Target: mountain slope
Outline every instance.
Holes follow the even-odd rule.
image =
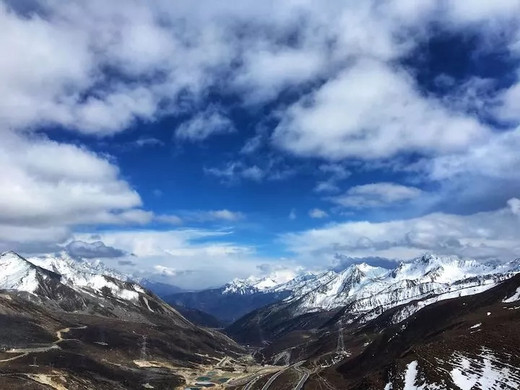
[[[358,390],[447,390],[490,389],[517,390],[520,385],[520,275],[516,275],[481,293],[439,301],[422,308],[403,320],[396,322],[396,315],[406,304],[389,309],[376,318],[363,322],[347,322],[348,311],[341,311],[321,327],[306,331],[292,331],[258,351],[257,358],[262,361],[286,365],[280,376],[276,378],[268,374],[262,377],[262,383],[272,380],[269,390],[283,390],[289,388]]]
[[[396,319],[403,319],[425,306],[440,300],[482,292],[520,271],[520,264],[517,260],[506,264],[482,264],[473,260],[465,260],[454,257],[442,257],[431,255],[426,255],[407,263],[400,263],[393,271],[361,264],[353,265],[338,273],[330,271],[314,277],[311,282],[298,288],[294,288],[290,296],[284,300],[259,309],[245,316],[228,327],[225,331],[239,342],[261,345],[294,330],[307,330],[315,328],[324,320],[332,318],[339,312],[346,312],[345,322],[365,322],[375,318],[387,310],[397,306],[410,303],[396,315]]]
[[[210,366],[223,359],[240,359],[244,350],[227,337],[215,331],[199,328],[153,294],[134,283],[120,280],[108,275],[95,274],[93,269],[81,264],[77,267],[66,259],[57,258],[45,264],[64,271],[64,276],[42,268],[14,253],[10,252],[0,255],[1,278],[0,307],[0,372],[3,384],[9,388],[27,388],[28,383],[54,383],[50,388],[103,389],[118,389],[167,388],[184,383],[191,378],[178,374],[184,370],[198,370],[198,367]],[[73,300],[75,305],[64,304]]]
[[[472,388],[493,389],[516,389],[520,387],[520,334],[517,329],[520,324],[520,302],[503,303],[505,299],[514,295],[520,286],[520,274],[485,292],[470,296],[441,301],[424,308],[403,322],[388,326],[389,313],[384,317],[356,330],[358,337],[364,334],[365,340],[370,340],[364,349],[359,353],[349,349],[349,336],[345,335],[345,359],[338,364],[325,369],[329,381],[340,383],[341,388],[352,389],[390,388],[397,389],[468,389]]]
[[[182,306],[174,306],[175,309],[187,319],[193,323],[199,326],[218,329],[224,327],[223,323],[213,316],[209,314],[196,309],[187,308]]]

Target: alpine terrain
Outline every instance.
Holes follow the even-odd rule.
[[[196,326],[152,293],[135,283],[117,278],[118,274],[104,268],[101,264],[74,260],[64,255],[53,257],[26,259],[13,252],[5,252],[0,257],[0,389],[170,389],[201,381],[196,379],[207,371],[212,371],[216,383],[225,382],[240,373],[251,362],[243,348],[221,333]]]
[[[343,270],[301,274],[280,283],[272,278],[239,280],[207,293],[240,296],[283,293],[278,300],[247,313],[224,330],[228,336],[208,328],[223,327],[214,317],[197,309],[181,306],[182,312],[197,321],[190,321],[151,292],[98,262],[70,258],[65,254],[26,259],[12,251],[0,255],[0,323],[2,327],[0,362],[3,388],[66,389],[198,389],[206,387],[252,390],[317,389],[517,389],[520,384],[520,260],[503,263],[485,263],[457,257],[426,255],[409,262],[401,262],[393,269],[375,267],[364,263],[352,265]]]

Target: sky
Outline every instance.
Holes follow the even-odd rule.
[[[380,263],[411,259],[428,252],[489,260],[511,260],[520,256],[520,0],[460,0],[315,1],[301,0],[223,2],[219,1],[55,0],[0,0],[0,230],[0,250],[15,250],[28,256],[64,251],[75,257],[103,260],[109,266],[129,274],[190,289],[208,288],[250,275],[263,276],[275,271],[319,270],[364,260]]]

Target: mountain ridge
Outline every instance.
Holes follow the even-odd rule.
[[[428,254],[407,262],[401,262],[392,270],[364,265],[352,265],[339,272],[328,271],[318,275],[306,285],[299,285],[283,300],[258,309],[231,324],[225,331],[240,342],[260,345],[282,336],[287,333],[299,329],[309,329],[327,318],[332,318],[337,312],[346,310],[348,314],[345,319],[349,323],[372,320],[387,310],[400,305],[408,305],[396,318],[404,319],[421,308],[437,301],[458,296],[471,295],[484,291],[520,272],[520,263],[516,260],[502,264],[484,264],[477,261],[453,256],[439,256]]]

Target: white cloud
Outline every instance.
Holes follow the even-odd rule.
[[[422,166],[430,180],[455,180],[464,176],[517,180],[518,131],[492,133],[458,105],[451,106],[419,91],[412,77],[399,64],[399,59],[410,52],[419,40],[428,38],[431,21],[449,32],[480,31],[487,45],[515,34],[519,4],[517,0],[460,2],[456,0],[419,2],[408,0],[347,2],[265,1],[244,0],[238,4],[201,0],[196,4],[190,0],[145,2],[132,0],[65,2],[55,0],[22,2],[12,0],[0,3],[0,52],[5,53],[0,60],[0,135],[0,178],[3,184],[0,194],[0,245],[63,243],[77,225],[147,223],[155,217],[143,209],[140,196],[120,174],[115,161],[81,147],[34,137],[31,132],[49,126],[96,136],[105,136],[126,130],[138,121],[153,121],[164,115],[185,115],[196,107],[203,107],[211,90],[220,90],[231,96],[238,91],[243,104],[256,104],[290,90],[303,98],[286,109],[282,104],[274,115],[282,120],[272,139],[280,148],[302,156],[315,156],[330,160],[349,158],[372,160],[413,152],[432,157]],[[281,163],[232,162],[220,168],[210,168],[205,171],[226,180],[246,179],[255,181],[285,177],[292,172]],[[213,107],[200,113],[178,129],[178,137],[196,141],[233,129],[223,113]],[[170,253],[187,254],[191,261],[215,253],[220,260],[242,251],[242,247],[231,245],[187,249],[185,244],[170,249]],[[517,121],[517,85],[513,85],[493,102],[498,119]],[[348,173],[329,170],[315,188],[317,192],[337,191]],[[217,209],[191,218],[231,221],[240,219],[240,213]],[[257,150],[265,141],[259,137],[244,147],[244,153]],[[518,33],[508,44],[512,53],[518,50]],[[179,221],[174,214],[156,217],[170,223]],[[495,250],[498,244],[488,242],[482,252]],[[38,7],[22,13],[20,8],[29,3]],[[373,193],[368,195],[387,201],[384,195]],[[146,242],[153,234],[138,236]],[[433,216],[418,221],[433,222]],[[518,210],[513,200],[511,210]],[[409,238],[417,241],[421,234]]]
[[[205,173],[222,179],[224,182],[231,183],[240,179],[246,179],[256,181],[260,181],[265,177],[265,172],[256,165],[251,165],[249,166],[239,161],[233,161],[227,163],[224,167],[218,168],[219,167],[204,168]]]
[[[204,168],[205,173],[221,179],[223,183],[230,184],[238,182],[241,180],[248,180],[256,182],[260,182],[264,180],[282,180],[287,178],[296,172],[295,168],[286,165],[283,159],[270,155],[261,155],[254,162],[238,161],[232,161],[228,162],[221,167],[214,167]]]
[[[137,224],[149,222],[152,217],[151,213],[140,209],[142,204],[140,197],[129,184],[120,178],[119,169],[106,158],[74,145],[58,143],[42,137],[24,137],[4,132],[0,146],[0,179],[2,186],[0,193],[0,225],[13,227],[12,231],[5,230],[4,234],[0,233],[0,241],[21,242],[32,239],[22,232],[34,230],[34,240],[38,241],[38,236],[56,240],[63,237],[72,226],[91,224]],[[57,232],[56,237],[50,232]],[[18,228],[20,235],[15,234]]]
[[[506,20],[515,19],[520,12],[520,4],[515,0],[502,0],[493,2],[482,0],[473,1],[470,5],[462,3],[456,0],[450,0],[446,3],[449,8],[449,14],[454,22],[477,23],[491,23],[496,22],[496,19]]]
[[[337,196],[329,199],[342,206],[352,208],[358,208],[381,207],[415,199],[422,195],[423,191],[415,187],[406,186],[394,183],[386,182],[373,183],[355,186],[351,188],[343,195]]]
[[[244,218],[244,214],[243,214],[239,212],[235,212],[225,209],[221,209],[223,210],[215,210],[200,214],[202,218],[207,218],[219,220],[230,221],[236,221],[240,220]]]
[[[318,259],[322,262],[332,258],[338,254],[353,257],[366,257],[377,256],[386,258],[409,259],[420,255],[427,251],[465,256],[476,258],[497,258],[510,260],[518,257],[520,246],[518,239],[518,232],[520,228],[520,219],[518,213],[518,199],[509,200],[508,207],[499,210],[468,215],[459,215],[443,213],[435,213],[411,219],[392,220],[385,222],[371,222],[365,221],[330,224],[322,228],[309,230],[298,233],[290,233],[282,236],[282,242],[304,263],[311,264]]]
[[[451,30],[463,29],[476,23],[482,31],[507,32],[511,31],[519,7],[516,0],[494,2],[478,1],[468,5],[452,0],[440,3],[430,0],[419,3],[407,0],[350,2],[312,2],[290,1],[280,5],[270,2],[244,1],[238,8],[207,1],[195,4],[186,0],[173,2],[162,0],[148,3],[132,0],[73,2],[46,1],[18,2],[10,0],[0,4],[0,23],[3,29],[0,45],[1,52],[10,54],[0,60],[0,94],[11,97],[0,102],[1,125],[20,128],[53,124],[90,134],[105,135],[125,130],[137,120],[153,120],[164,114],[184,112],[177,98],[189,95],[197,104],[207,95],[209,87],[222,87],[231,92],[238,91],[245,103],[274,98],[287,88],[305,85],[329,78],[346,64],[368,58],[387,63],[409,52],[428,31],[429,22],[434,21]],[[193,131],[199,139],[207,131]]]
[[[323,210],[316,208],[313,209],[309,211],[309,216],[312,218],[316,219],[320,219],[328,217],[328,214]]]
[[[178,139],[193,141],[202,141],[213,135],[230,133],[236,131],[232,122],[224,114],[214,107],[210,107],[209,109],[198,113],[188,121],[184,122],[176,129],[175,134]]]
[[[162,276],[172,277],[177,275],[176,269],[168,267],[160,265],[155,265],[153,268]]]
[[[155,218],[156,221],[163,223],[174,225],[180,225],[183,223],[183,219],[180,217],[176,215],[172,214],[166,214],[162,215],[157,215]]]
[[[291,210],[288,217],[289,217],[290,220],[295,220],[297,217],[296,211],[293,209],[291,209]]]
[[[160,146],[164,146],[164,142],[156,138],[152,137],[141,137],[135,141],[135,146],[140,147],[147,147]]]
[[[179,211],[178,214],[164,214],[155,216],[155,221],[162,223],[173,225],[179,225],[190,222],[195,223],[220,221],[225,222],[236,222],[242,220],[246,217],[244,213],[236,211],[232,211],[227,209],[221,209],[219,210],[189,210]]]
[[[303,48],[293,49],[276,46],[265,47],[265,43],[260,43],[260,47],[250,48],[244,54],[244,65],[234,81],[238,89],[243,89],[247,91],[246,98],[248,102],[256,102],[268,100],[276,97],[285,86],[296,85],[313,79],[326,70],[327,60],[326,52],[321,52],[325,47]]]
[[[319,167],[319,171],[323,174],[329,175],[328,178],[317,183],[314,189],[315,192],[339,192],[339,183],[349,177],[350,177],[351,173],[350,171],[346,169],[343,165],[339,164],[324,164]]]
[[[520,216],[520,199],[516,198],[509,199],[507,203],[512,213],[518,216]]]
[[[515,179],[519,178],[520,172],[517,168],[520,163],[520,157],[518,153],[520,146],[520,127],[515,130],[501,133],[492,138],[489,143],[476,146],[462,153],[438,157],[432,160],[428,168],[432,179],[437,180],[442,180],[462,175],[485,176],[493,178],[500,178]]]
[[[514,84],[501,94],[497,99],[497,104],[495,112],[500,119],[513,122],[516,124],[520,124],[520,81],[519,83]]]
[[[124,256],[126,253],[123,251],[113,247],[107,246],[101,241],[88,242],[77,240],[68,243],[65,247],[66,251],[73,257],[88,258],[115,258]]]
[[[316,156],[328,159],[358,158],[363,159],[373,159],[391,157],[401,152],[445,153],[456,150],[462,150],[475,143],[486,139],[489,135],[489,131],[475,119],[450,111],[435,99],[421,96],[410,76],[403,72],[378,61],[361,60],[335,78],[326,83],[312,95],[306,97],[288,109],[274,133],[273,140],[280,147],[293,153],[304,156]]]
[[[149,230],[115,231],[107,231],[96,234],[96,238],[108,246],[120,249],[133,255],[127,258],[135,264],[139,276],[174,284],[187,289],[205,288],[219,286],[237,277],[246,277],[260,272],[257,266],[266,263],[269,259],[258,257],[255,248],[248,246],[236,244],[230,241],[230,233],[226,231],[215,231],[199,229],[182,229],[162,231]],[[109,266],[117,268],[122,258],[116,259],[106,259],[105,263]],[[90,240],[91,234],[75,234],[75,240]]]

